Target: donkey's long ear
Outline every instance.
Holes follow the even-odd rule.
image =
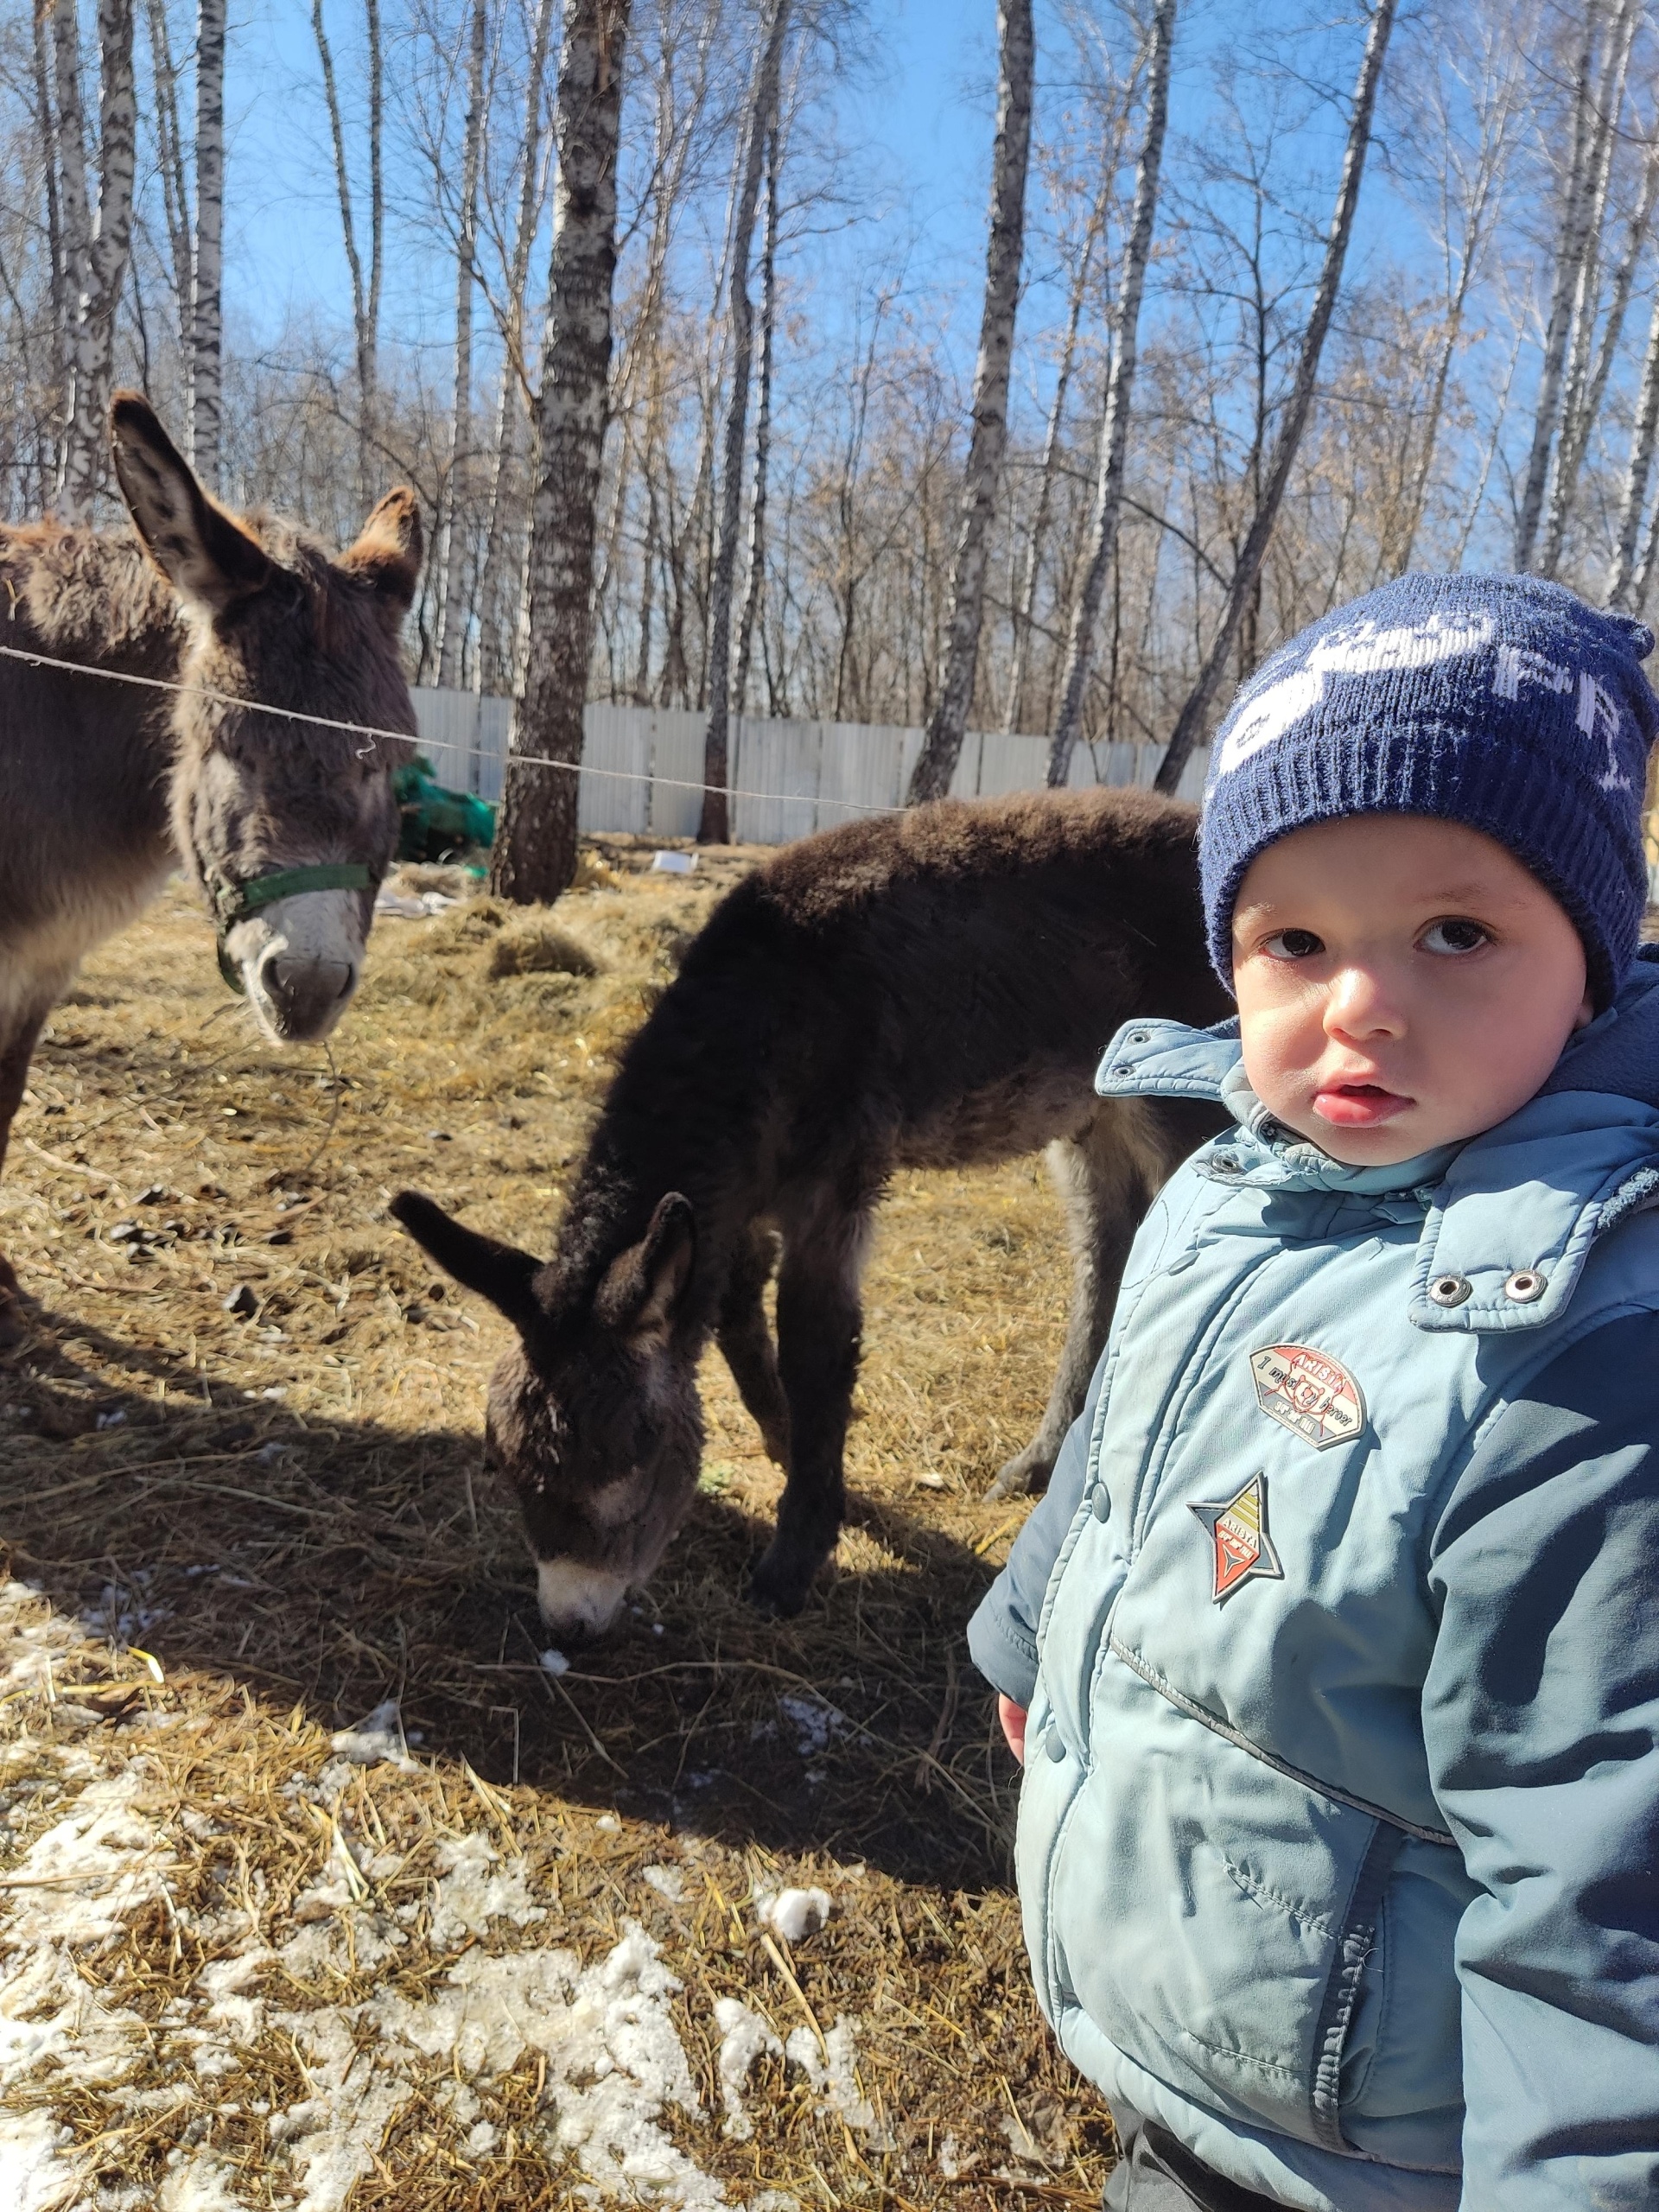
[[[423,1194],[405,1190],[391,1201],[388,1211],[436,1262],[461,1284],[489,1300],[522,1334],[533,1327],[540,1314],[531,1287],[542,1263],[530,1254],[464,1227]]]
[[[385,495],[370,514],[357,541],[340,556],[340,566],[372,585],[387,626],[396,633],[412,603],[416,590],[423,552],[423,533],[416,493],[402,486]]]
[[[260,545],[207,495],[141,394],[121,391],[111,403],[112,456],[120,488],[134,523],[153,560],[181,594],[214,613],[258,591],[267,581],[271,565]]]
[[[695,1213],[688,1198],[672,1192],[658,1202],[645,1238],[613,1262],[602,1281],[595,1303],[597,1318],[642,1344],[660,1344],[669,1334],[677,1308],[689,1281],[696,1256]]]

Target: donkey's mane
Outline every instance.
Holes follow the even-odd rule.
[[[7,619],[0,640],[77,660],[149,672],[179,656],[184,628],[174,594],[152,563],[137,535],[130,530],[105,532],[48,519],[0,527],[0,590],[5,594]]]

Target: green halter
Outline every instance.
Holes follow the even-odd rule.
[[[327,863],[276,872],[239,884],[220,883],[213,887],[213,900],[217,920],[217,954],[219,970],[228,986],[239,995],[245,995],[245,985],[239,971],[226,952],[226,937],[232,927],[265,907],[294,894],[334,889],[372,889],[377,879],[364,863]]]

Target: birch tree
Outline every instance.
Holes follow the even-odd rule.
[[[191,257],[188,414],[188,450],[193,467],[212,489],[218,489],[220,470],[222,362],[221,291],[224,171],[224,90],[226,31],[226,0],[199,0],[196,65],[195,210]]]
[[[1659,295],[1656,295],[1640,379],[1630,445],[1619,505],[1613,556],[1606,586],[1608,606],[1622,612],[1639,612],[1645,598],[1646,560],[1638,567],[1637,547],[1654,458],[1656,432],[1659,430]]]
[[[1049,527],[1065,414],[1075,365],[1081,314],[1096,248],[1103,238],[1111,185],[1111,163],[1103,161],[1101,179],[1086,223],[1069,292],[1066,321],[1039,464],[1037,504],[1024,550],[1024,567],[1018,602],[1014,612],[1012,661],[1004,721],[1005,732],[1016,733],[1022,725],[1031,639],[1034,626],[1036,602]]]
[[[1586,0],[1573,78],[1574,92],[1569,155],[1560,188],[1560,213],[1552,276],[1551,305],[1545,332],[1532,438],[1516,531],[1514,565],[1518,572],[1531,567],[1542,513],[1574,306],[1588,245],[1592,174],[1598,142],[1594,67],[1604,15],[1603,0]]]
[[[1083,584],[1071,626],[1058,719],[1051,747],[1046,779],[1051,788],[1065,786],[1072,753],[1082,723],[1083,705],[1092,664],[1102,593],[1115,552],[1122,505],[1128,426],[1136,364],[1139,318],[1155,218],[1167,113],[1169,74],[1178,0],[1158,0],[1151,26],[1146,129],[1138,164],[1133,213],[1114,326],[1112,363],[1100,436],[1097,486]]]
[[[126,278],[130,246],[136,156],[137,104],[133,80],[133,0],[99,0],[97,20],[100,64],[98,195],[95,211],[89,200],[84,112],[79,82],[79,24],[74,0],[59,0],[54,20],[60,214],[65,233],[66,308],[73,302],[66,347],[67,420],[59,468],[58,503],[67,519],[88,518],[104,474],[117,312]]]
[[[597,499],[606,423],[616,247],[617,159],[628,0],[566,0],[554,118],[558,158],[546,325],[534,420],[531,509],[520,628],[518,670],[503,800],[492,861],[491,890],[520,903],[554,899],[569,886],[575,869],[582,721],[593,633],[592,597]]]
[[[379,0],[364,0],[366,41],[370,200],[367,270],[354,214],[344,121],[332,50],[325,26],[323,0],[312,0],[312,26],[319,57],[330,125],[343,246],[350,276],[358,386],[358,497],[366,505],[373,477],[372,455],[378,397],[378,339],[385,219],[383,162],[384,77]]]
[[[754,631],[764,583],[775,333],[780,169],[780,124],[775,120],[767,135],[766,174],[766,217],[761,269],[761,339],[757,384],[756,429],[750,505],[746,586],[734,662],[730,698],[740,715],[745,709]]]
[[[999,0],[999,90],[986,286],[974,388],[972,428],[951,582],[948,642],[940,689],[906,794],[912,805],[947,795],[963,741],[977,671],[989,533],[1007,436],[1007,397],[1022,252],[1034,73],[1034,40],[1031,0]]]
[[[1584,455],[1606,381],[1605,367],[1618,340],[1653,200],[1647,190],[1617,273],[1598,365],[1592,370],[1592,352],[1600,308],[1600,270],[1609,194],[1631,48],[1637,26],[1637,0],[1620,0],[1611,26],[1600,85],[1583,247],[1574,290],[1568,365],[1562,402],[1560,432],[1552,477],[1540,568],[1551,578],[1559,571],[1567,525]]]
[[[52,66],[47,50],[47,0],[35,0],[32,27],[32,55],[48,230],[48,301],[51,321],[53,375],[51,386],[49,435],[54,447],[60,449],[63,435],[62,413],[67,388],[67,336],[68,321],[66,282],[64,219],[61,210],[59,149],[61,142],[52,93]]]
[[[556,0],[537,0],[518,156],[518,189],[503,300],[498,312],[504,346],[492,455],[486,540],[479,589],[480,625],[477,687],[487,696],[505,692],[512,679],[509,630],[502,606],[510,565],[508,545],[516,535],[507,512],[509,489],[516,468],[525,399],[531,389],[524,359],[524,327],[530,260],[543,201],[543,115],[546,61]]]
[[[1172,794],[1178,789],[1185,763],[1201,733],[1248,602],[1251,600],[1270,543],[1293,463],[1313,404],[1319,361],[1336,303],[1362,183],[1377,91],[1395,17],[1395,0],[1374,0],[1369,31],[1353,96],[1343,163],[1320,276],[1301,344],[1297,365],[1255,511],[1235,569],[1219,623],[1176,724],[1155,781],[1157,790]]]
[[[702,798],[698,837],[702,842],[728,842],[728,747],[731,702],[731,613],[739,537],[747,414],[753,351],[753,308],[749,295],[749,264],[766,145],[778,122],[783,48],[788,28],[791,0],[766,0],[753,78],[741,142],[740,190],[737,198],[728,277],[731,340],[730,378],[723,435],[721,496],[718,537],[711,575],[709,664],[709,718],[705,741]]]
[[[464,641],[467,624],[465,543],[460,515],[466,505],[473,451],[472,410],[474,300],[476,274],[478,188],[484,121],[485,76],[488,22],[486,0],[473,0],[461,197],[457,234],[453,393],[441,560],[443,582],[440,620],[439,685],[459,689],[462,680]]]

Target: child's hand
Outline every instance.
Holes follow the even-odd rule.
[[[1027,1711],[1004,1694],[998,1694],[998,1717],[1007,1745],[1018,1764],[1024,1765]]]

